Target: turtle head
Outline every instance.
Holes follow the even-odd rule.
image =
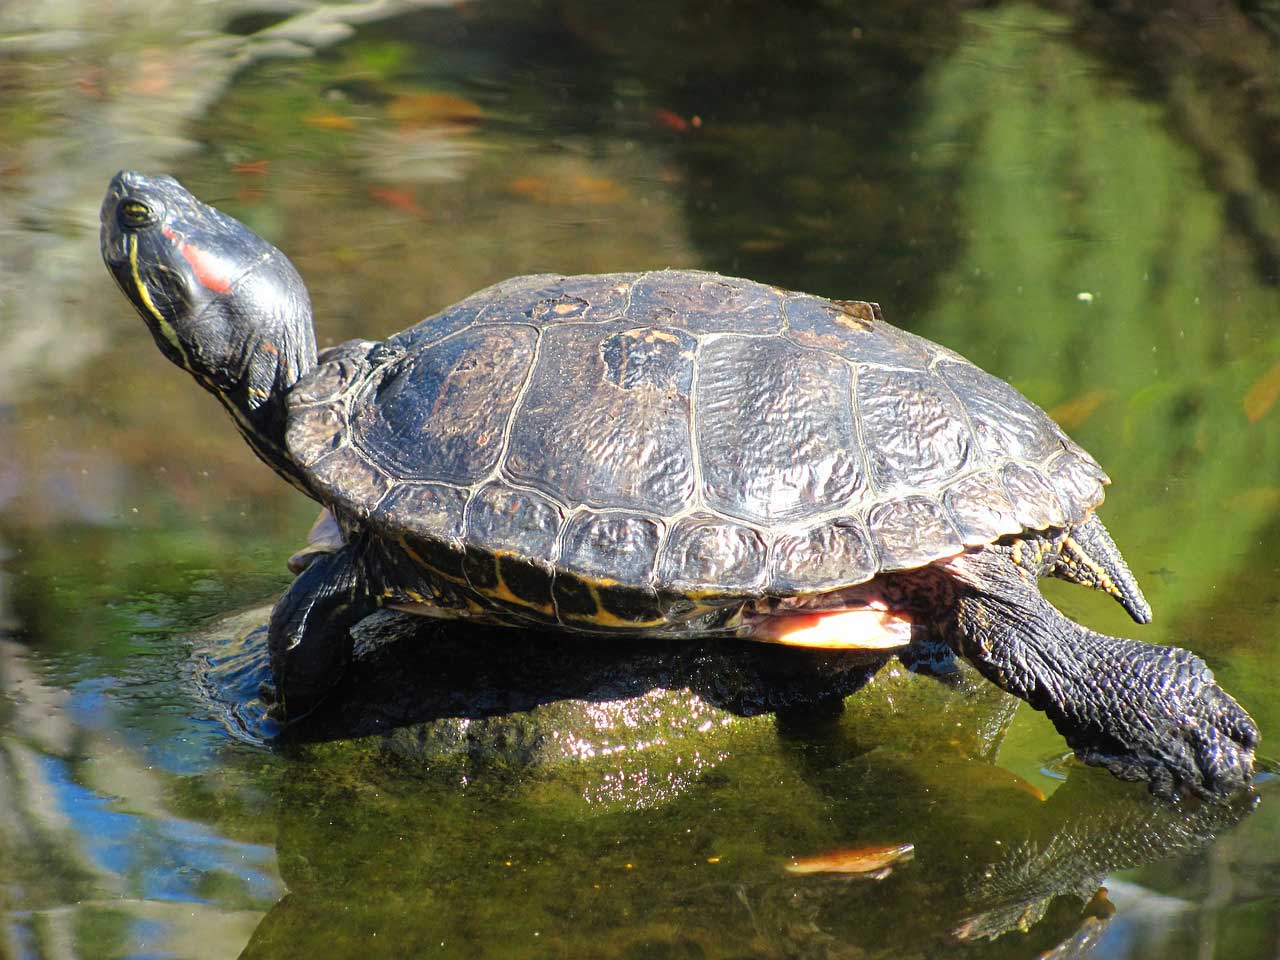
[[[239,222],[201,202],[170,176],[150,177],[127,171],[113,177],[101,209],[101,251],[109,270],[148,326],[163,354],[190,373],[221,400],[258,454],[286,477],[294,473],[284,450],[285,393],[316,361],[310,302],[301,277],[285,255]]]

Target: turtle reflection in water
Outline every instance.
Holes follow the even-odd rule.
[[[102,208],[101,250],[113,276],[148,325],[161,351],[219,398],[254,451],[280,475],[334,513],[344,541],[332,551],[317,551],[273,612],[269,643],[278,709],[288,721],[310,713],[339,681],[352,654],[351,626],[381,606],[618,637],[722,635],[800,644],[890,648],[907,643],[915,626],[942,637],[991,681],[1045,712],[1080,757],[1126,778],[1147,778],[1158,792],[1224,793],[1249,782],[1258,735],[1252,719],[1215,682],[1205,663],[1188,651],[1100,635],[1064,618],[1036,590],[1039,577],[1053,576],[1108,591],[1141,623],[1150,619],[1146,601],[1095,512],[1106,474],[1035,405],[956,354],[886,323],[873,303],[832,301],[704,272],[520,277],[488,288],[384,342],[351,341],[316,355],[309,300],[300,277],[284,255],[235,220],[200,202],[173,179],[122,172],[113,179]]]

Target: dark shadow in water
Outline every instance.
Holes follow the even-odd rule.
[[[877,652],[803,650],[732,640],[622,640],[500,628],[465,622],[441,622],[386,611],[357,626],[356,656],[345,678],[317,712],[282,729],[267,717],[258,690],[270,677],[264,624],[242,624],[238,636],[212,636],[198,655],[197,683],[240,738],[289,745],[377,736],[414,726],[426,740],[476,734],[471,721],[485,721],[503,729],[505,762],[530,762],[515,744],[525,738],[528,751],[535,751],[537,720],[525,716],[540,707],[563,702],[587,707],[637,699],[655,691],[685,691],[710,708],[740,717],[778,714],[782,734],[808,738],[840,719],[845,698],[861,689],[889,659]],[[946,648],[923,640],[900,658],[914,669],[932,674],[947,688],[986,687],[980,679],[960,671]],[[1002,702],[987,740],[992,751],[1009,712]],[[684,721],[685,704],[670,705],[671,722]]]

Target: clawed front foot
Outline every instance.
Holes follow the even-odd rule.
[[[1155,793],[1168,797],[1186,791],[1207,797],[1222,796],[1249,785],[1260,733],[1244,709],[1218,685],[1205,662],[1187,650],[1103,635],[1063,617],[999,552],[973,555],[956,571],[972,585],[957,598],[950,642],[988,679],[1045,713],[1079,756],[1088,763],[1103,766],[1124,779],[1147,779]]]
[[[1206,662],[1184,649],[1145,645],[1135,641],[1103,638],[1111,642],[1106,645],[1112,673],[1102,667],[1090,679],[1099,680],[1092,694],[1049,712],[1057,727],[1085,762],[1105,767],[1123,779],[1146,779],[1155,794],[1170,798],[1185,790],[1204,797],[1223,796],[1247,786],[1252,778],[1255,753],[1260,737],[1255,723],[1245,710],[1217,684]]]

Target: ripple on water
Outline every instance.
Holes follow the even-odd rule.
[[[271,606],[259,606],[221,619],[205,631],[193,638],[193,675],[198,696],[207,703],[213,715],[235,740],[263,748],[280,733],[280,725],[269,716],[260,692],[263,684],[272,678],[266,641]]]

